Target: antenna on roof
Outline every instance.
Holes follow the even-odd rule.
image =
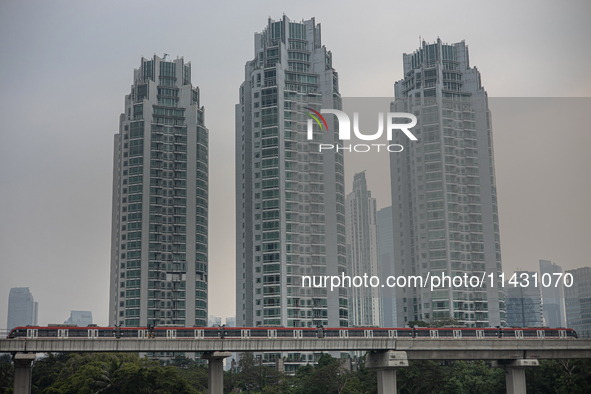
[[[163,57],[163,61],[167,59],[165,58],[170,55],[165,53],[164,53]]]

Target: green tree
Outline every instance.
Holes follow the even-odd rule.
[[[317,365],[313,367],[300,367],[297,372],[296,376],[297,380],[296,387],[296,392],[303,394],[338,394],[345,393],[346,386],[350,383],[354,376],[351,372],[345,369],[341,360],[334,358],[328,354],[322,354],[318,361]]]
[[[526,369],[526,382],[528,392],[547,394],[581,394],[591,392],[591,360],[586,359],[582,360],[539,360],[540,366]]]
[[[0,394],[7,394],[13,392],[13,388],[14,368],[12,362],[11,355],[6,353],[4,354],[0,354]]]
[[[224,386],[229,390],[239,389],[248,393],[264,393],[265,388],[267,393],[282,392],[272,390],[288,390],[287,380],[290,379],[282,373],[278,372],[273,368],[261,365],[259,365],[258,360],[253,357],[252,353],[241,353],[238,365],[239,372],[235,374],[230,374],[229,384]]]
[[[440,392],[441,387],[445,384],[446,377],[443,369],[438,363],[431,361],[410,361],[408,367],[400,368],[397,371],[397,384],[400,394],[436,393]]]
[[[447,376],[442,394],[502,394],[506,392],[504,371],[500,368],[494,368],[482,361],[454,361],[449,367],[445,367]]]

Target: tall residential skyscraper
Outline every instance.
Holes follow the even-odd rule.
[[[385,281],[389,276],[396,276],[394,256],[394,241],[392,217],[392,207],[390,206],[377,211],[377,218],[379,247],[379,259],[381,275],[381,281]],[[396,289],[386,286],[381,289],[382,295],[383,327],[398,327],[396,308]]]
[[[546,325],[551,328],[566,327],[565,303],[564,296],[564,290],[563,286],[548,286],[550,287],[541,286],[543,305],[543,313]],[[556,279],[558,277],[552,274],[562,274],[562,267],[547,260],[539,260],[540,270],[540,279],[546,274],[550,275],[550,278]]]
[[[524,281],[520,281],[520,284],[516,286],[509,280],[505,283],[506,301],[506,318],[507,326],[512,327],[539,327],[544,326],[543,322],[540,288],[536,286],[534,281],[529,281],[527,286],[523,287]],[[526,277],[533,278],[536,273],[527,271],[516,271],[514,275],[518,278]]]
[[[35,302],[33,297],[28,287],[17,287],[10,289],[8,303],[7,328],[9,331],[16,327],[31,325],[38,325],[38,302]]]
[[[567,327],[574,329],[580,338],[591,338],[591,267],[584,267],[579,269],[567,270],[564,275],[571,274],[572,282],[569,279],[565,284],[573,284],[570,286],[564,286],[564,291],[565,299]]]
[[[207,325],[208,219],[208,131],[204,125],[204,108],[200,106],[199,88],[191,85],[191,64],[184,62],[183,57],[168,61],[155,56],[151,59],[142,58],[139,69],[134,69],[134,80],[130,94],[125,97],[125,111],[121,114],[119,133],[115,135],[114,154],[112,217],[111,280],[109,310],[109,324],[132,327],[171,324],[193,327]]]
[[[332,65],[332,54],[321,43],[321,29],[314,19],[294,23],[285,16],[279,21],[269,20],[264,32],[255,34],[254,58],[245,65],[245,80],[239,90],[240,102],[236,107],[236,309],[236,326],[280,325],[288,327],[310,327],[318,325],[336,327],[348,325],[347,294],[345,290],[330,292],[326,288],[303,288],[301,275],[337,275],[346,270],[345,209],[343,153],[331,151],[319,152],[319,143],[333,143],[338,137],[338,127],[332,116],[326,118],[329,132],[314,127],[314,140],[307,140],[307,109],[340,108],[341,103],[338,87],[338,76]]]
[[[365,172],[354,174],[353,190],[346,198],[347,250],[347,272],[351,277],[356,276],[380,277],[378,235],[378,231],[376,215],[376,199],[371,197],[371,193],[367,188]],[[351,326],[382,326],[382,307],[380,287],[363,286],[349,288],[349,322]]]
[[[419,141],[411,141],[402,133],[397,133],[394,138],[395,142],[404,146],[404,151],[390,154],[390,161],[395,257],[398,275],[476,275],[501,274],[501,256],[494,165],[491,120],[486,91],[482,88],[479,70],[469,64],[468,49],[463,41],[451,45],[443,44],[439,39],[433,44],[424,43],[413,54],[403,54],[404,78],[395,84],[396,101],[392,105],[392,111],[414,113],[420,122],[412,130]],[[397,288],[397,302],[398,324],[403,326],[407,321],[437,319],[450,317],[469,327],[505,326],[504,291],[497,281],[490,287],[490,281],[483,287],[447,287],[432,291],[428,288]]]

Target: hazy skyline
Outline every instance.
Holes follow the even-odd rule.
[[[0,5],[0,110],[1,119],[0,170],[1,231],[0,238],[0,329],[6,327],[8,293],[11,287],[29,287],[39,306],[39,324],[63,322],[72,310],[92,310],[96,324],[107,324],[109,280],[113,137],[140,58],[166,53],[192,63],[192,82],[201,89],[201,102],[205,107],[205,123],[210,132],[210,281],[208,314],[225,317],[234,315],[234,209],[234,106],[238,101],[238,89],[244,78],[244,64],[253,58],[254,33],[264,30],[269,16],[277,21],[284,14],[296,21],[313,17],[322,25],[322,41],[333,55],[343,97],[393,97],[393,82],[402,78],[402,56],[419,48],[419,36],[431,43],[439,37],[449,43],[465,40],[470,50],[470,63],[482,72],[482,82],[490,97],[591,97],[591,30],[588,26],[591,4],[585,1],[570,2],[568,6],[549,1],[499,2],[484,5],[469,2],[366,2],[361,6],[350,0],[332,3],[304,1],[282,4],[275,2],[104,2],[100,3],[3,1]],[[555,260],[564,270],[591,265],[584,245],[591,235],[589,158],[591,99],[572,100],[528,99],[491,99],[500,218],[503,270],[537,269],[539,259]],[[378,209],[390,205],[387,155],[346,162],[346,194],[351,190],[353,173],[367,168],[368,188],[377,199]],[[570,115],[552,112],[560,104]],[[368,169],[383,161],[382,172]]]

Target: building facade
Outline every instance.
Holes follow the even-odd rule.
[[[315,123],[312,141],[307,139],[307,113],[324,108],[340,108],[341,102],[338,87],[338,75],[332,66],[332,54],[321,43],[321,29],[314,19],[294,23],[285,16],[279,21],[269,20],[264,32],[255,34],[254,59],[245,65],[245,80],[239,91],[240,100],[236,110],[236,325],[249,327],[260,326],[311,327],[319,325],[338,327],[348,325],[347,294],[345,290],[331,292],[324,288],[305,287],[301,275],[337,275],[346,270],[344,163],[342,152],[319,152],[319,144],[338,140],[338,127],[333,119],[326,118],[328,130],[323,132]],[[312,355],[289,354],[287,360],[311,360]]]
[[[71,311],[70,317],[63,323],[68,324],[76,325],[80,327],[85,327],[93,323],[92,312],[90,311]]]
[[[545,322],[545,325],[551,328],[566,327],[565,303],[564,296],[564,286],[558,286],[557,287],[551,286],[547,287],[541,286],[543,306],[543,314]],[[555,279],[558,276],[553,274],[562,274],[562,267],[548,260],[539,260],[540,270],[540,279],[545,276]]]
[[[125,97],[125,111],[120,117],[119,133],[115,135],[113,177],[111,275],[109,310],[109,324],[131,327],[167,325],[190,326],[207,326],[208,218],[208,132],[204,124],[204,109],[200,104],[199,89],[191,85],[191,64],[184,62],[183,57],[168,61],[163,58],[156,56],[149,60],[142,57],[140,67],[134,71],[134,80],[130,94]]]
[[[533,278],[536,272],[522,271],[516,271],[514,274],[518,284],[515,286],[515,281],[509,280],[505,282],[506,302],[506,318],[507,326],[512,327],[540,327],[545,326],[542,311],[542,301],[539,287],[535,285],[535,281],[529,281],[525,287],[523,285],[527,283],[521,280],[521,278]]]
[[[577,333],[579,338],[591,338],[591,267],[585,267],[577,269],[565,271],[565,276],[569,274],[571,275],[565,284],[564,289],[566,312],[566,323],[568,327],[574,329]]]
[[[349,276],[367,277],[380,277],[378,230],[376,214],[376,199],[371,197],[371,193],[367,188],[365,172],[354,174],[353,191],[347,195],[345,204],[347,232],[347,272]],[[349,290],[349,326],[382,326],[382,304],[380,287],[365,286],[353,287]]]
[[[35,302],[33,296],[28,287],[17,287],[10,289],[8,303],[7,326],[7,330],[9,331],[16,327],[31,325],[38,325],[38,302]]]
[[[390,206],[377,211],[376,215],[378,228],[379,258],[381,277],[382,282],[391,276],[395,277],[396,275],[394,256],[394,240],[392,216],[392,207]],[[382,318],[384,327],[398,327],[396,308],[396,293],[395,289],[388,286],[381,288],[382,294]]]
[[[419,141],[412,141],[401,132],[393,136],[393,142],[403,145],[404,151],[390,154],[390,169],[395,256],[397,275],[478,276],[502,273],[491,120],[486,91],[482,88],[479,70],[469,64],[468,49],[464,42],[447,45],[438,40],[432,44],[423,43],[420,48],[411,54],[404,54],[404,78],[395,84],[395,101],[392,105],[392,112],[412,113],[418,118],[418,125],[410,129]],[[495,282],[482,287],[455,287],[446,285],[433,291],[428,288],[408,287],[396,289],[398,325],[406,325],[408,321],[453,318],[462,326],[473,327],[505,326],[504,292],[500,283]]]

